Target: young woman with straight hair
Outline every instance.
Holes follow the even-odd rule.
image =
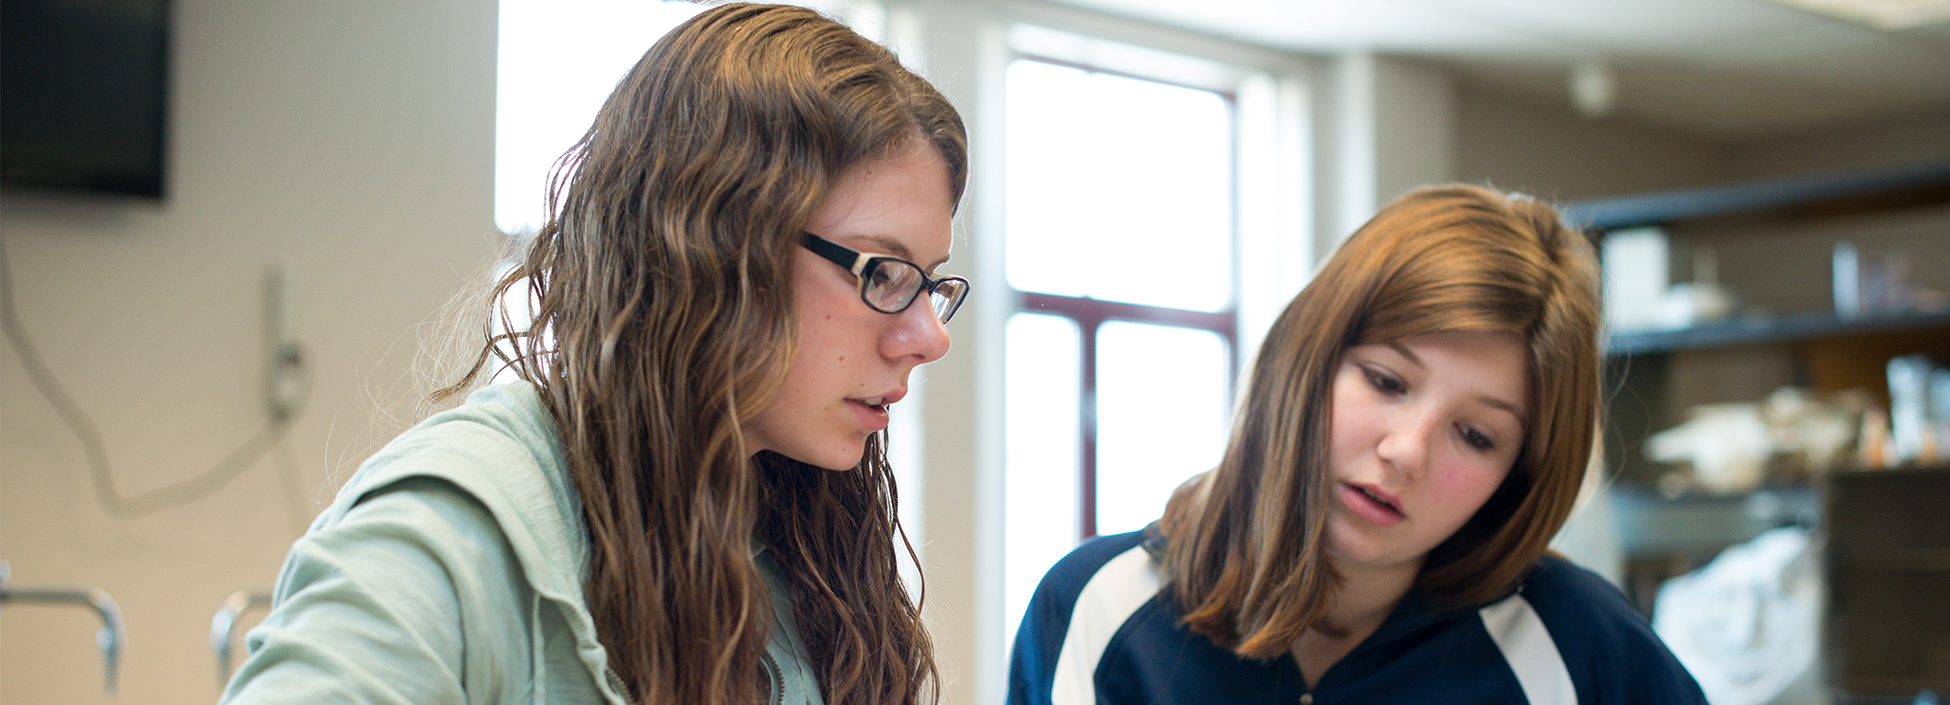
[[[1704,702],[1697,686],[1617,591],[1596,575],[1548,553],[1547,544],[1568,517],[1594,451],[1600,404],[1599,317],[1595,268],[1589,243],[1545,205],[1471,185],[1420,188],[1389,204],[1347,240],[1274,323],[1246,383],[1231,439],[1217,468],[1188,482],[1173,495],[1161,519],[1143,531],[1089,541],[1052,569],[1033,598],[1015,644],[1010,703],[1613,703]]]
[[[946,322],[967,295],[967,281],[935,272],[949,257],[952,215],[967,179],[966,131],[952,105],[886,50],[816,12],[789,6],[730,4],[706,10],[659,40],[620,83],[552,180],[547,223],[480,305],[501,321],[479,345],[468,373],[442,394],[467,401],[410,429],[365,463],[286,559],[272,612],[248,639],[251,653],[226,692],[226,702],[528,703],[916,703],[936,699],[934,651],[897,568],[904,540],[883,442],[889,406],[907,393],[909,372],[947,352]],[[526,298],[534,319],[514,321],[498,302]],[[485,385],[500,369],[519,381]]]

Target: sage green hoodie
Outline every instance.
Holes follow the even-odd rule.
[[[409,705],[508,703],[626,703],[619,681],[609,669],[581,588],[588,548],[576,489],[568,478],[559,435],[532,385],[521,383],[483,388],[457,408],[432,416],[389,443],[361,467],[292,549],[278,578],[272,611],[247,637],[249,654],[224,693],[223,703],[381,703]],[[777,574],[769,560],[759,561],[773,595],[775,619],[766,658],[773,702],[818,705],[821,699]]]

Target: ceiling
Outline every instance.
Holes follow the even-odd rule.
[[[1704,140],[1740,143],[1795,137],[1926,116],[1950,116],[1950,20],[1905,30],[1883,31],[1760,0],[1187,0],[1056,0],[1061,3],[1207,33],[1274,48],[1304,52],[1363,51],[1420,58],[1453,70],[1465,86],[1570,107],[1573,69],[1583,63],[1609,74],[1613,100],[1604,117]],[[1944,6],[1947,0],[1909,0],[1910,5]]]

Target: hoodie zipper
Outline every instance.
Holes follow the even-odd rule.
[[[783,705],[785,695],[782,670],[776,661],[769,652],[761,653],[761,661],[765,668],[765,674],[770,696],[769,701],[775,705]]]
[[[619,694],[625,703],[636,703],[627,685],[620,677],[614,669],[605,667],[604,671],[607,682],[614,691]]]

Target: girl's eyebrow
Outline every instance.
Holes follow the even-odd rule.
[[[1516,418],[1520,428],[1527,428],[1527,421],[1520,407],[1513,403],[1499,398],[1487,395],[1480,395],[1476,397],[1478,402],[1490,407],[1504,410]]]
[[[850,236],[855,239],[870,242],[884,254],[893,255],[911,261],[916,261],[912,251],[903,243],[891,237],[880,235],[863,234]],[[949,261],[951,255],[945,255],[933,263],[924,265],[924,269],[931,271]]]
[[[1489,395],[1477,395],[1476,400],[1484,405],[1504,410],[1514,416],[1522,427],[1527,427],[1526,419],[1521,407],[1516,403]],[[1426,369],[1426,365],[1412,352],[1398,341],[1390,341],[1386,345],[1414,365]]]
[[[1416,366],[1426,369],[1426,364],[1406,347],[1397,341],[1390,341],[1385,345],[1392,349]]]

